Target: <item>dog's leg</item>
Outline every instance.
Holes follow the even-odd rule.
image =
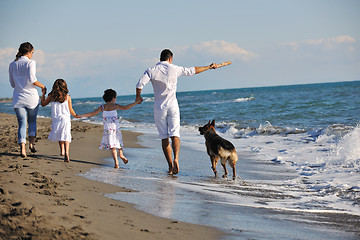
[[[237,162],[230,162],[230,166],[232,167],[233,171],[233,180],[237,179],[236,178],[236,172],[235,163]]]
[[[235,163],[233,166],[233,180],[237,179],[236,178],[236,174]]]
[[[219,159],[220,158],[218,158],[214,156],[210,156],[211,161],[212,165],[212,169],[215,175],[215,177],[217,177],[217,173],[216,166]]]
[[[233,169],[233,180],[237,179],[236,178],[236,170],[235,165],[238,160],[238,155],[236,153],[235,149],[234,149],[231,154],[229,158],[230,162],[229,160],[230,165]]]
[[[224,170],[224,175],[222,176],[223,178],[227,177],[228,171],[227,173],[226,165],[226,161],[224,164],[224,161],[221,161],[221,165],[223,166]]]

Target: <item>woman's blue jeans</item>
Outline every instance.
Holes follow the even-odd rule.
[[[26,134],[27,122],[29,126],[28,129],[28,135],[31,136],[36,136],[37,128],[36,123],[38,110],[39,108],[39,104],[36,108],[32,109],[30,109],[26,107],[14,108],[14,110],[16,114],[18,122],[18,143],[26,143]]]

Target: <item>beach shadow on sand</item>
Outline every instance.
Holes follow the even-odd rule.
[[[28,156],[23,158],[24,161],[31,160],[51,161],[56,161],[56,162],[60,161],[64,161],[64,157],[62,156],[51,155],[33,154],[29,154]],[[74,162],[83,164],[87,164],[96,166],[100,167],[103,166],[107,166],[107,164],[104,164],[93,162],[83,160],[73,159],[71,158],[69,163]],[[19,154],[11,153],[1,153],[0,155],[6,156],[14,158],[14,157],[18,158],[22,158]]]

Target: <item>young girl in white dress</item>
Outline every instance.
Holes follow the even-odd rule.
[[[47,98],[45,98],[46,88],[42,90],[41,105],[45,106],[51,102],[51,116],[52,120],[51,127],[51,131],[49,135],[48,140],[55,141],[59,141],[60,153],[64,158],[64,162],[70,162],[69,151],[70,144],[71,140],[71,121],[70,114],[74,117],[78,117],[72,107],[71,97],[68,94],[68,89],[65,80],[61,79],[58,79],[54,82],[52,90],[49,94]]]
[[[103,126],[104,128],[102,140],[100,144],[99,149],[111,150],[115,165],[114,168],[119,168],[119,164],[117,156],[117,150],[119,151],[119,155],[125,164],[129,161],[126,158],[123,153],[123,146],[122,135],[120,129],[120,125],[119,120],[117,114],[117,110],[127,110],[142,102],[140,101],[134,102],[125,106],[120,105],[116,104],[117,92],[111,89],[107,89],[104,93],[103,98],[106,103],[100,106],[94,111],[89,113],[78,115],[78,117],[91,117],[96,115],[101,112],[103,113]]]

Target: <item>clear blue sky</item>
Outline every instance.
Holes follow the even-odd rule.
[[[30,41],[36,49],[33,59],[37,61],[37,78],[49,88],[58,77],[67,80],[72,98],[102,96],[103,90],[113,88],[121,95],[134,94],[137,81],[146,68],[153,66],[158,60],[160,51],[165,48],[170,48],[174,54],[174,64],[188,67],[208,65],[212,62],[233,61],[231,66],[206,72],[192,77],[180,77],[178,85],[178,91],[191,91],[209,89],[250,87],[327,82],[360,80],[360,0],[265,0],[183,1],[147,0],[117,1],[65,0],[59,1],[37,0],[30,1],[16,0],[0,0],[0,97],[12,97],[12,91],[8,79],[8,65],[13,60],[21,42]],[[143,91],[150,93],[152,88],[150,83]]]

